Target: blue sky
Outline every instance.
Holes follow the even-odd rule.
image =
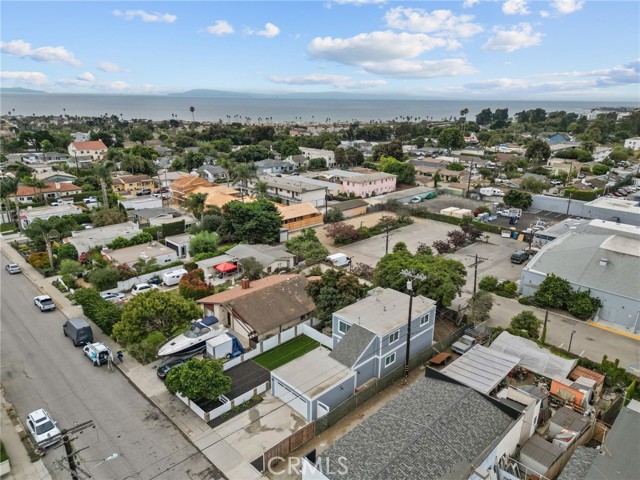
[[[200,89],[271,93],[332,91],[386,95],[407,94],[447,99],[598,100],[640,101],[640,1],[557,0],[487,0],[402,2],[377,0],[185,2],[27,1],[1,1],[1,86],[22,87],[54,92],[155,94]]]

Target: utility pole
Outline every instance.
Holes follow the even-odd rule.
[[[469,257],[475,257],[475,262],[468,266],[470,267],[474,267],[474,284],[473,293],[475,296],[477,289],[477,269],[478,265],[489,259],[487,258],[480,257],[476,254],[477,255],[466,255]]]
[[[469,176],[467,190],[466,198],[469,198],[470,190],[471,177],[472,173],[473,165],[472,161],[470,161],[469,168]]]
[[[387,223],[386,230],[385,249],[385,255],[389,254],[388,253],[389,244],[389,240],[390,234],[389,235],[390,229],[390,227]]]
[[[408,380],[409,370],[410,349],[411,333],[412,308],[413,292],[413,280],[418,280],[425,281],[427,277],[423,274],[416,274],[408,270],[404,269],[399,273],[408,278],[407,283],[407,289],[409,293],[409,305],[407,327],[407,340],[406,345],[405,368],[404,382],[406,384]]]
[[[79,166],[77,156],[77,151],[74,150],[74,154],[76,166],[76,172],[78,176],[79,174]]]
[[[63,429],[61,432],[62,438],[64,445],[67,459],[72,480],[79,480],[77,473],[79,469],[78,465],[76,464],[74,456],[76,452],[74,452],[71,442],[73,439],[70,438],[69,435],[80,431],[90,427],[94,427],[94,424],[92,420],[79,424],[69,429]]]

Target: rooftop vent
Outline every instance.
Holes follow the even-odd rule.
[[[608,259],[604,258],[601,258],[599,262],[599,265],[604,267],[605,266],[608,264]]]

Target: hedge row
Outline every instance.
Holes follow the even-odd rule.
[[[568,188],[570,189],[565,189],[563,195],[568,198],[569,197],[574,200],[589,201],[595,200],[598,196],[602,194],[602,189],[598,189],[593,191],[584,191]]]
[[[84,315],[91,319],[106,335],[111,335],[114,324],[120,321],[121,315],[121,309],[111,302],[104,300],[96,289],[90,288],[85,288],[77,291],[74,296],[75,301],[82,306]]]

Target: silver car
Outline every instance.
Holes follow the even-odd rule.
[[[7,264],[5,267],[6,270],[11,274],[21,273],[21,269],[19,265],[14,263],[10,263],[12,264]]]
[[[30,413],[27,417],[26,422],[26,426],[35,443],[38,448],[46,448],[55,444],[61,440],[61,433],[55,422],[49,414],[43,409],[39,409]]]

